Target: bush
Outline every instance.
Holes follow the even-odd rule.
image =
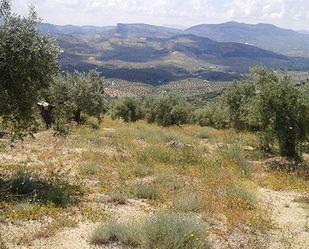
[[[143,164],[138,164],[135,168],[133,172],[136,177],[145,177],[151,175],[153,172],[152,168],[150,166]]]
[[[190,192],[184,192],[177,195],[176,196],[173,201],[174,208],[179,211],[188,212],[194,212],[199,210],[202,206],[203,205],[202,200],[199,196],[198,194]]]
[[[19,172],[8,180],[4,180],[0,179],[0,199],[10,200],[26,200],[31,203],[35,203],[52,204],[58,207],[65,207],[72,203],[72,198],[73,194],[79,192],[75,186],[70,186],[65,182],[61,181],[61,182],[56,179],[41,179],[36,176],[32,176],[28,173],[23,172]]]
[[[175,214],[160,214],[155,216],[154,216],[147,220],[142,228],[144,232],[144,248],[155,249],[155,248],[166,249],[204,249],[209,248],[207,243],[206,236],[206,230],[202,222],[194,218],[187,216],[182,216]]]
[[[192,107],[186,100],[179,96],[175,95],[163,95],[156,98],[149,98],[146,102],[145,107],[146,105],[146,118],[149,123],[156,122],[158,125],[165,126],[179,125],[191,122],[192,118]]]
[[[257,199],[255,195],[251,192],[245,188],[241,186],[232,186],[228,188],[226,195],[227,195],[228,205],[233,208],[240,208],[250,210],[254,209],[257,205]]]
[[[145,199],[154,200],[158,199],[160,195],[159,191],[156,186],[152,185],[140,185],[142,186],[138,186],[136,190],[136,196],[141,199]]]
[[[99,118],[97,118],[90,116],[86,116],[85,119],[85,125],[93,129],[98,130],[100,129],[100,123],[98,119]]]
[[[106,244],[114,242],[119,242],[125,245],[132,246],[136,246],[140,243],[139,242],[137,238],[136,230],[133,226],[122,224],[115,222],[110,222],[109,224],[103,225],[95,230],[95,231],[91,238],[91,242],[94,244]]]
[[[158,248],[163,249],[205,249],[209,248],[207,241],[206,230],[204,224],[198,219],[187,216],[181,216],[174,214],[159,214],[148,219],[142,224],[138,226],[133,224],[121,224],[114,222],[109,223],[98,228],[94,233],[90,241],[95,244],[106,244],[116,242],[130,246],[150,249],[154,249]]]
[[[144,109],[142,104],[138,99],[131,97],[127,97],[117,101],[114,105],[112,109],[112,113],[111,115],[113,119],[122,119],[126,122],[135,122],[139,120],[144,118]]]

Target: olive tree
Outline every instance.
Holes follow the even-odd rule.
[[[13,132],[29,130],[34,121],[34,107],[37,101],[39,91],[44,88],[47,88],[53,77],[59,72],[58,57],[60,50],[55,40],[47,36],[38,33],[37,26],[40,21],[34,9],[31,7],[27,16],[21,16],[13,13],[11,7],[11,2],[8,0],[2,0],[0,3],[0,119],[9,127],[11,127]]]
[[[122,99],[121,99],[116,102],[113,107],[111,115],[113,119],[122,119],[126,122],[135,122],[139,120],[144,118],[144,108],[142,104],[138,99],[131,97],[127,97]]]
[[[46,93],[42,93],[46,100],[54,106],[54,113],[56,122],[66,122],[72,119],[79,124],[83,122],[81,115],[82,113],[100,118],[106,111],[106,102],[104,92],[103,81],[98,72],[93,70],[86,73],[76,72],[72,74],[68,73],[65,75],[56,77]]]
[[[295,159],[299,159],[301,150],[302,143],[308,140],[309,130],[309,97],[308,93],[298,86],[293,83],[287,76],[280,78],[269,71],[265,70],[258,70],[253,73],[257,79],[256,82],[258,98],[257,104],[260,117],[261,117],[262,131],[269,138],[265,141],[269,141],[273,136],[278,142],[280,153],[283,156]]]
[[[166,126],[179,125],[190,122],[192,119],[192,106],[183,98],[177,95],[163,95],[156,98],[151,98],[146,101],[146,115],[147,121],[151,123],[154,122],[162,126]]]

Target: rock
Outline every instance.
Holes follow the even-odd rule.
[[[192,145],[188,144],[181,143],[173,140],[169,142],[165,145],[168,147],[174,149],[180,149],[193,147]]]
[[[284,157],[273,157],[275,158],[271,158],[267,160],[266,159],[265,165],[271,169],[275,170],[279,170],[292,171],[296,169],[297,167],[297,163],[294,161]]]

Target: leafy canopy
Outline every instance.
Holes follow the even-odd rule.
[[[33,115],[34,111],[34,106],[37,100],[39,92],[42,88],[47,88],[53,77],[58,74],[59,70],[58,60],[59,48],[54,39],[38,33],[37,26],[40,21],[34,9],[31,7],[27,16],[20,16],[13,13],[11,9],[11,2],[8,0],[2,0],[0,3],[0,94],[0,116],[6,125],[11,126],[13,131],[20,130],[27,130],[34,121]]]

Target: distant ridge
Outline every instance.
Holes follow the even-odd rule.
[[[185,30],[186,33],[193,34],[200,36],[207,37],[222,42],[235,42],[247,44],[259,47],[268,50],[292,56],[304,56],[309,57],[309,34],[307,34],[288,29],[283,29],[271,24],[262,23],[258,24],[249,24],[234,22],[226,22],[228,23],[216,24],[203,24],[194,26]]]

